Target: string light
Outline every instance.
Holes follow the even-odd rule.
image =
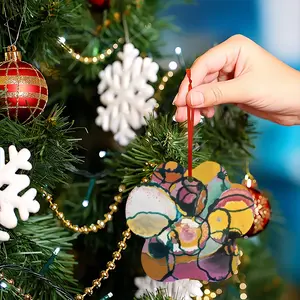
[[[100,151],[99,153],[99,157],[102,158],[104,158],[106,155],[107,154],[106,151]]]
[[[217,289],[216,292],[217,295],[221,295],[223,291],[221,290],[223,289]]]
[[[119,46],[125,42],[124,38],[119,38],[117,42],[112,45],[112,47],[107,49],[101,53],[95,56],[84,56],[77,52],[72,48],[66,44],[66,38],[64,37],[59,37],[58,40],[59,45],[64,49],[76,60],[85,64],[97,64],[97,63],[105,61],[106,58],[113,54],[114,51],[119,48]]]
[[[21,299],[27,300],[31,300],[34,298],[29,294],[25,294],[20,287],[16,287],[13,279],[9,279],[5,278],[4,274],[2,273],[0,273],[0,290],[3,289],[8,289],[13,288],[14,291],[17,292],[18,296],[22,297]]]
[[[113,295],[111,292],[107,294],[107,295],[100,299],[101,300],[107,300],[113,297]]]
[[[204,294],[209,295],[211,293],[209,289],[205,289],[204,292]]]
[[[175,49],[175,53],[178,55],[179,55],[183,52],[182,51],[181,47],[176,47]]]
[[[171,61],[169,64],[169,69],[173,71],[175,71],[177,69],[178,65],[175,61]]]
[[[56,247],[58,248],[55,248],[47,262],[43,267],[40,272],[41,275],[47,274],[46,273],[49,269],[49,268],[53,263],[55,259],[60,251],[60,247]]]
[[[175,53],[177,57],[178,63],[179,61],[180,66],[182,69],[186,69],[186,65],[185,60],[182,53],[182,48],[180,47],[176,47],[175,49]]]
[[[82,205],[83,207],[87,207],[89,204],[89,200],[86,199],[82,201]]]
[[[1,281],[0,286],[1,288],[5,289],[9,286],[3,281]]]
[[[247,294],[246,293],[242,293],[241,295],[240,293],[240,299],[244,300],[247,299]]]
[[[59,37],[58,39],[60,43],[65,44],[66,40],[65,37]]]

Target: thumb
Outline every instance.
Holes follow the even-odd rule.
[[[239,103],[239,104],[247,102],[249,95],[249,89],[246,90],[246,86],[242,84],[241,78],[237,78],[231,80],[200,85],[194,88],[188,93],[187,98],[187,105],[196,108],[201,108],[214,106],[222,104],[234,104]]]

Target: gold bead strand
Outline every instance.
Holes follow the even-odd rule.
[[[240,278],[243,277],[243,279],[240,279],[239,287],[240,291],[240,298],[241,300],[245,300],[248,299],[247,290],[246,277],[243,273],[242,275],[241,273]]]
[[[173,71],[168,71],[162,78],[162,79],[158,87],[159,91],[160,91],[164,90],[165,86],[171,77],[173,77],[174,73]]]
[[[209,284],[210,283],[206,281],[202,281],[203,287],[204,289],[203,294],[205,294],[201,297],[199,297],[195,300],[201,299],[202,300],[209,300],[214,299],[221,295],[223,292],[221,288],[219,288],[215,291],[211,290]]]
[[[75,300],[82,300],[87,296],[91,296],[93,293],[94,289],[101,287],[101,282],[109,277],[109,272],[115,269],[116,265],[116,261],[120,260],[121,258],[121,252],[126,249],[127,245],[127,240],[129,240],[131,236],[131,232],[129,228],[122,233],[123,239],[119,242],[118,243],[118,250],[114,252],[112,256],[114,258],[110,261],[106,263],[106,269],[101,271],[100,273],[100,277],[92,281],[92,286],[90,287],[86,287],[83,294],[78,294],[75,296]]]
[[[97,63],[105,61],[105,59],[109,57],[121,44],[124,44],[124,40],[123,38],[119,38],[117,42],[112,45],[112,47],[106,49],[106,50],[99,54],[95,56],[84,56],[77,52],[72,48],[66,44],[65,38],[61,37],[58,40],[58,41],[62,48],[66,50],[75,60],[77,60],[82,63],[87,64],[97,64]]]
[[[86,225],[82,226],[74,225],[71,221],[66,219],[63,213],[64,212],[59,211],[59,208],[57,203],[53,202],[53,196],[45,191],[43,189],[43,196],[45,197],[49,204],[50,209],[52,210],[55,215],[65,227],[75,232],[77,232],[87,234],[93,232],[95,233],[102,229],[104,229],[107,223],[113,220],[113,214],[118,211],[118,205],[123,202],[122,201],[123,192],[124,192],[126,188],[125,185],[120,185],[118,190],[119,192],[114,198],[114,203],[109,206],[109,211],[104,215],[104,219],[102,220],[97,220],[95,224]]]
[[[8,284],[9,285],[13,286],[15,288],[17,293],[25,300],[31,300],[34,298],[29,294],[24,294],[21,288],[20,287],[16,287],[15,284],[15,283],[13,279],[9,279],[5,278],[4,274],[2,273],[0,273],[0,281]],[[4,288],[5,290],[5,288],[2,284],[2,288]]]

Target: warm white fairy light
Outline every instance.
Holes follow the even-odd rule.
[[[163,76],[161,81],[159,85],[158,86],[159,91],[163,91],[167,82],[168,82],[170,78],[174,76],[174,74],[173,69],[174,71],[177,67],[177,63],[173,61],[172,60],[169,64],[169,67],[170,71],[169,71]],[[176,68],[174,70],[173,68],[175,67],[174,63],[176,64]]]
[[[164,90],[164,85],[162,84],[159,85],[159,89],[160,91]]]
[[[247,288],[247,285],[245,283],[241,283],[240,285],[240,289],[243,290]]]

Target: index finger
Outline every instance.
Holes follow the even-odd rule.
[[[225,68],[229,65],[232,65],[232,69],[234,68],[239,52],[239,48],[232,44],[230,39],[214,47],[198,58],[196,59],[191,68],[191,75],[193,82],[193,88],[200,85],[204,83],[206,77],[210,75],[220,71]],[[188,92],[189,81],[186,75],[180,86],[178,94],[174,103],[178,107],[182,106],[186,106],[186,96]]]

